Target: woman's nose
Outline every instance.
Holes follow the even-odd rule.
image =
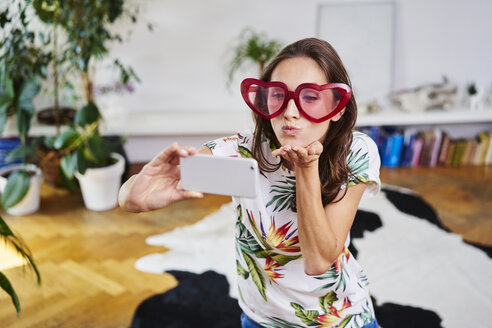
[[[297,119],[301,116],[300,115],[299,111],[295,103],[294,99],[290,99],[287,104],[286,108],[283,113],[283,114],[285,118],[293,119]]]

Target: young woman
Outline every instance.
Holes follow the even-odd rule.
[[[369,137],[353,130],[357,114],[356,102],[351,93],[349,77],[338,55],[329,43],[309,37],[285,47],[265,70],[260,80],[246,78],[241,85],[242,96],[255,115],[256,130],[240,132],[236,136],[213,140],[197,152],[223,156],[253,157],[257,160],[261,171],[260,184],[261,191],[255,199],[233,198],[237,209],[236,234],[236,262],[238,271],[239,303],[244,313],[241,319],[242,327],[377,327],[365,273],[347,249],[350,242],[349,234],[361,197],[376,194],[380,189],[379,170],[380,162],[376,146]],[[121,188],[119,202],[124,209],[134,212],[154,210],[180,200],[203,196],[198,192],[180,189],[179,158],[196,154],[197,150],[172,144],[144,167],[140,173],[130,178]]]

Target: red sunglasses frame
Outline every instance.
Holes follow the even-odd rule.
[[[280,115],[285,109],[290,99],[293,99],[300,113],[309,120],[313,122],[318,123],[328,120],[337,114],[346,106],[350,99],[352,94],[352,90],[348,85],[341,83],[331,83],[322,85],[318,85],[313,83],[304,83],[299,85],[294,91],[290,91],[285,83],[277,81],[267,82],[252,78],[247,78],[241,82],[241,93],[243,98],[246,103],[255,113],[268,120]],[[326,116],[319,118],[314,118],[304,111],[300,105],[299,98],[300,92],[305,88],[315,89],[313,90],[321,91],[329,89],[334,89],[338,91],[340,95],[340,100],[338,106]],[[264,88],[273,87],[278,87],[284,90],[286,96],[280,108],[272,114],[268,115],[257,110],[248,97],[249,89],[253,85],[257,85]]]

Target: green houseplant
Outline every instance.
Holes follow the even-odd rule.
[[[32,163],[36,152],[36,144],[30,141],[28,137],[31,121],[35,111],[33,101],[40,89],[40,78],[46,77],[46,68],[51,58],[51,54],[43,51],[42,47],[37,46],[35,33],[29,27],[29,21],[26,17],[26,11],[31,1],[20,1],[17,6],[9,7],[0,14],[0,25],[2,29],[0,43],[0,133],[2,133],[9,117],[15,118],[17,130],[22,144],[11,152],[6,160],[18,159],[25,164]],[[21,165],[6,173],[10,174],[6,183],[2,183],[2,206],[8,211],[21,202],[30,191],[31,187],[39,189],[40,177],[40,171],[32,165]],[[22,211],[14,210],[15,214],[26,214],[31,212]],[[34,212],[39,205],[39,196],[37,200],[38,206],[31,207]],[[31,177],[36,177],[36,183]]]
[[[258,65],[258,71],[260,76],[263,71],[264,67],[267,62],[268,62],[279,52],[282,47],[282,43],[276,40],[271,40],[263,33],[256,32],[250,28],[244,28],[239,36],[239,42],[234,51],[234,55],[228,66],[228,85],[230,85],[234,77],[234,74],[244,65],[249,62]]]
[[[84,1],[68,0],[62,1],[34,0],[37,9],[37,13],[44,21],[49,23],[55,21],[66,35],[67,41],[62,52],[62,57],[79,76],[82,82],[85,105],[77,111],[74,123],[57,137],[46,139],[44,144],[49,148],[62,154],[60,165],[60,175],[66,186],[73,191],[76,187],[76,176],[79,181],[95,169],[121,165],[124,159],[115,153],[111,143],[106,141],[101,135],[99,127],[102,117],[94,97],[93,67],[96,61],[105,58],[109,53],[108,46],[114,42],[122,42],[122,36],[111,31],[111,26],[118,20],[126,16],[135,24],[138,11],[131,11],[125,8],[123,0],[90,0]],[[125,67],[117,58],[113,63],[119,71],[121,83],[126,84],[131,78],[139,80],[131,67]],[[84,189],[84,183],[80,183],[87,208],[99,210],[109,209],[109,206],[88,206]],[[55,2],[57,10],[48,10],[49,6]],[[121,180],[121,173],[117,180]]]

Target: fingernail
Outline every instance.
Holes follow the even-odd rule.
[[[179,152],[183,155],[188,155],[187,151],[183,149]]]

